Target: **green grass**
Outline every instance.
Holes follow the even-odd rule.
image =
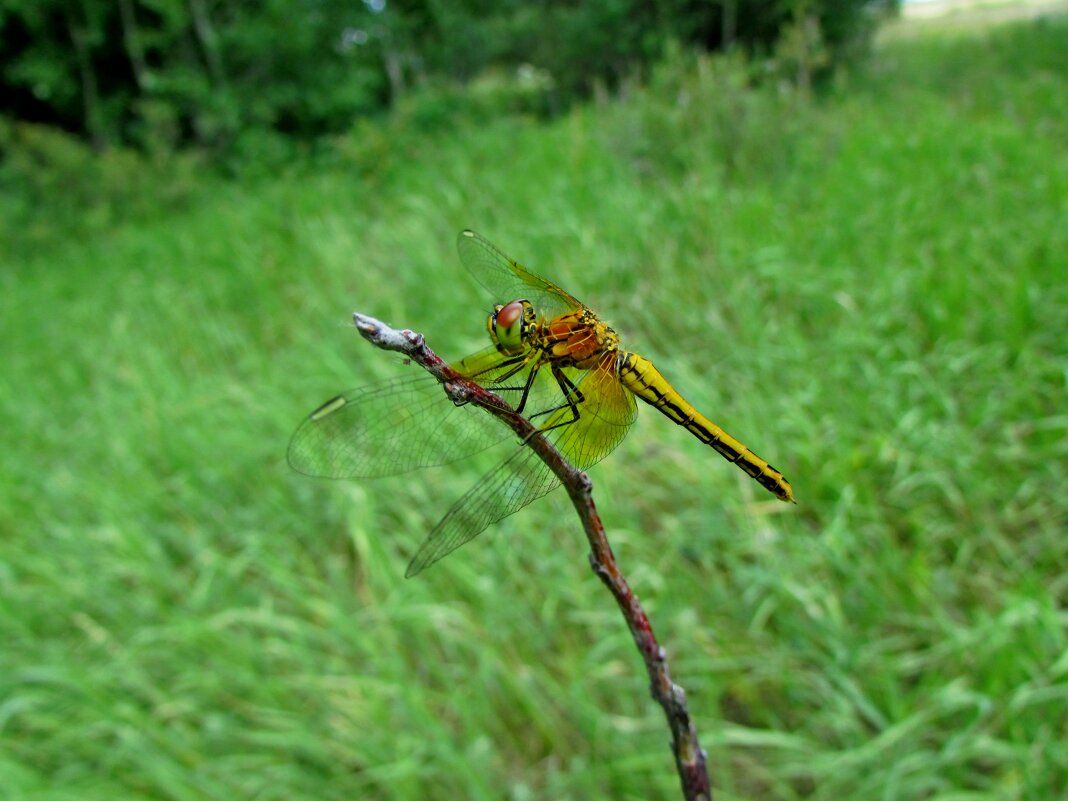
[[[738,64],[680,59],[628,102],[578,112],[547,127],[515,119],[463,126],[430,138],[398,129],[351,141],[333,166],[229,184],[202,177],[177,201],[164,185],[154,214],[149,186],[137,212],[102,225],[35,209],[35,224],[8,228],[0,280],[0,425],[0,796],[12,799],[638,799],[678,797],[666,728],[618,612],[587,566],[583,538],[563,496],[527,508],[413,581],[402,579],[408,558],[449,503],[479,478],[479,463],[373,482],[315,482],[287,471],[284,447],[300,417],[337,390],[413,370],[361,341],[348,322],[353,308],[420,331],[451,358],[482,346],[489,302],[460,268],[452,241],[468,225],[599,309],[701,409],[787,473],[800,502],[789,509],[648,408],[618,451],[593,471],[597,500],[621,564],[648,608],[709,753],[717,799],[1052,799],[1068,787],[1068,412],[1068,150],[1068,25],[1059,20],[962,37],[894,41],[824,98],[744,88]]]

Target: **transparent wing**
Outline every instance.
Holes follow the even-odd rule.
[[[486,474],[475,486],[456,502],[425,540],[406,571],[406,577],[412,577],[472,539],[492,524],[514,513],[558,486],[559,480],[531,448],[521,446],[509,458]],[[614,354],[606,354],[598,366],[579,375],[576,385],[585,399],[579,405],[579,419],[574,421],[570,408],[565,407],[552,413],[543,428],[571,420],[550,430],[546,436],[579,469],[587,469],[612,451],[626,434],[637,413],[635,401],[614,376]]]
[[[417,377],[390,380],[351,390],[329,400],[309,415],[297,429],[290,441],[287,456],[291,468],[308,476],[335,478],[365,478],[399,474],[420,468],[446,464],[478,452],[510,436],[509,429],[474,407],[458,407],[450,401],[440,383],[433,376],[421,375]],[[498,376],[507,369],[500,364],[502,357],[494,347],[466,358],[453,366],[460,372],[492,387]]]
[[[457,248],[462,262],[477,281],[491,293],[496,302],[505,303],[518,299],[526,299],[532,302],[539,313],[552,317],[583,306],[578,300],[551,282],[535,274],[505,255],[481,235],[467,229],[458,235]]]
[[[520,447],[506,460],[488,473],[454,504],[423,543],[406,570],[406,577],[412,577],[472,539],[492,524],[517,511],[559,485],[559,480],[528,448]]]
[[[576,466],[585,470],[608,455],[622,440],[637,416],[637,406],[633,394],[626,390],[616,375],[616,352],[602,354],[599,364],[581,375],[577,388],[583,398],[579,406],[579,420],[555,429],[550,434],[556,447]],[[554,414],[550,425],[568,420],[572,417],[569,409],[561,409]]]

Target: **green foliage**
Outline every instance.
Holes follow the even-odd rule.
[[[280,133],[297,138],[345,128],[353,117],[380,107],[386,90],[378,55],[370,48],[355,47],[347,36],[374,16],[365,6],[338,0],[297,5],[281,0],[251,4],[189,0],[86,0],[74,5],[57,0],[30,3],[3,0],[0,25],[11,45],[0,57],[0,82],[9,89],[0,110],[17,118],[48,122],[91,136],[94,145],[129,143],[151,150],[173,139],[229,152],[242,133],[250,129]]]
[[[427,101],[427,86],[507,87],[502,106],[490,114],[507,113],[518,98],[525,111],[556,115],[596,91],[619,88],[638,75],[673,41],[711,51],[735,45],[766,53],[783,37],[802,74],[826,69],[869,34],[875,9],[893,0],[725,0],[721,2],[616,0],[488,3],[483,0],[444,3],[421,0],[351,2],[347,0],[236,2],[231,0],[0,0],[0,33],[6,41],[0,56],[0,114],[22,121],[49,124],[77,134],[97,148],[129,144],[149,153],[192,144],[231,164],[237,159],[252,161],[278,148],[277,136],[303,143],[349,130],[355,120],[399,105],[415,90]]]
[[[47,243],[108,229],[116,223],[142,219],[181,209],[193,195],[202,191],[202,163],[196,154],[160,154],[152,160],[134,151],[114,148],[98,154],[78,138],[49,127],[0,120],[0,151],[6,155],[0,163],[0,234],[9,257],[30,252]]]
[[[709,753],[718,799],[1055,799],[1068,784],[1067,458],[1064,405],[1068,295],[1063,277],[1068,186],[1065,23],[1055,19],[962,39],[897,40],[821,97],[755,78],[756,61],[675,54],[645,90],[553,121],[452,119],[435,133],[366,124],[302,171],[225,182],[182,161],[159,164],[151,182],[124,160],[97,162],[83,146],[35,128],[5,128],[37,162],[5,162],[20,178],[5,185],[0,280],[0,428],[0,777],[4,798],[522,799],[671,798],[678,792],[661,715],[619,616],[586,564],[584,541],[562,497],[536,503],[411,582],[401,578],[408,559],[447,504],[475,482],[489,459],[377,482],[312,482],[284,465],[286,439],[304,413],[337,390],[413,370],[360,341],[347,322],[352,307],[422,331],[449,358],[482,347],[488,303],[451,252],[456,230],[470,225],[606,314],[632,347],[653,359],[692,401],[791,477],[800,504],[789,509],[647,408],[620,449],[593,471],[597,500],[621,565],[650,611]],[[99,215],[92,185],[107,187],[109,225],[76,222],[76,203]],[[63,166],[66,185],[31,184],[44,163]]]
[[[630,159],[653,180],[674,183],[692,173],[696,165],[728,183],[741,179],[749,182],[783,177],[795,168],[800,149],[811,143],[811,128],[820,121],[806,91],[791,81],[780,81],[772,92],[757,89],[767,78],[768,61],[749,59],[739,51],[719,58],[676,49],[653,71],[645,101],[622,107],[618,126],[613,132],[612,148]],[[700,131],[699,137],[679,138],[677,131]]]

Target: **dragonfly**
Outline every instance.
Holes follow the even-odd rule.
[[[575,467],[585,471],[617,447],[637,417],[637,398],[655,408],[727,459],[782,501],[795,502],[792,487],[782,473],[706,417],[684,399],[649,360],[622,347],[618,334],[592,310],[555,284],[531,272],[473,231],[463,230],[456,245],[466,270],[498,301],[486,322],[490,346],[451,365],[460,375],[513,402],[515,411],[530,420]],[[303,475],[332,478],[373,478],[446,464],[474,454],[506,439],[511,431],[490,415],[451,401],[435,377],[421,376],[385,381],[345,392],[323,403],[304,420],[293,435],[288,450],[288,464]],[[408,566],[406,577],[414,576],[498,522],[559,486],[559,479],[531,448],[521,445],[483,477],[455,503],[425,539]]]

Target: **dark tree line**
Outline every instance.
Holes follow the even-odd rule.
[[[610,89],[658,57],[668,41],[714,50],[734,45],[757,51],[771,48],[791,26],[814,26],[831,64],[864,38],[878,10],[895,0],[480,0],[0,0],[0,116],[55,126],[77,134],[99,148],[118,143],[143,147],[224,146],[244,130],[261,130],[303,140],[346,129],[354,119],[387,109],[414,89],[441,83],[462,84],[489,70],[535,70],[552,99],[547,108],[560,109],[600,87]]]

